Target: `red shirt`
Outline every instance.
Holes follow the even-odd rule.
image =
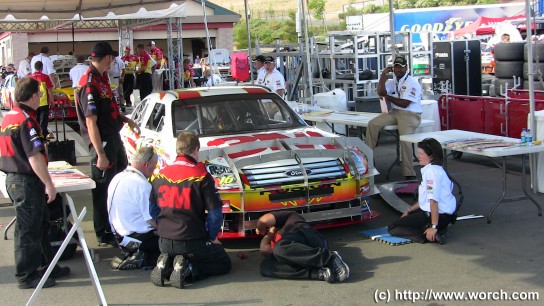
[[[163,51],[160,49],[156,47],[154,49],[150,50],[149,54],[156,62],[156,69],[159,69],[161,65],[161,63],[163,56]]]
[[[146,67],[145,71],[143,72],[146,73],[151,73],[151,67],[147,67],[148,66],[148,62],[151,61],[151,58],[149,54],[145,51],[143,51],[139,56],[140,63],[140,67]]]
[[[49,89],[55,88],[54,87],[54,85],[53,85],[49,76],[40,71],[37,71],[29,75],[31,77],[35,79],[39,82],[41,83],[45,83],[45,86]],[[47,99],[48,102],[52,100],[52,97],[49,97],[49,92],[47,91],[43,94],[46,95]],[[40,106],[44,106],[41,102],[40,105]]]

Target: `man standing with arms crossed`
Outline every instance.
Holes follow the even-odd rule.
[[[422,91],[419,83],[416,79],[409,75],[406,58],[398,55],[394,60],[393,67],[388,67],[383,70],[380,77],[377,89],[377,94],[387,102],[391,102],[392,109],[387,113],[383,113],[370,121],[366,130],[366,144],[373,150],[376,146],[380,130],[387,125],[397,125],[398,129],[399,135],[413,134],[421,121],[421,115],[422,111],[421,100]],[[413,151],[412,144],[405,142],[401,142],[402,162],[402,168],[403,174],[407,180],[415,179],[416,173],[413,167]],[[387,74],[393,71],[393,79],[387,80]]]
[[[126,106],[131,106],[132,104],[131,100],[131,96],[133,92],[135,81],[135,73],[136,67],[139,61],[139,57],[134,54],[130,54],[131,49],[127,46],[124,51],[124,56],[121,58],[125,65],[124,71],[123,72],[124,76],[123,89],[123,93],[124,99]]]
[[[92,57],[90,69],[81,77],[79,85],[79,98],[77,110],[81,136],[89,147],[91,159],[91,176],[96,184],[96,188],[92,190],[94,228],[99,243],[116,245],[116,243],[110,227],[107,208],[107,189],[112,178],[127,167],[128,161],[119,133],[124,123],[128,124],[130,128],[139,133],[137,125],[130,119],[121,114],[113,95],[108,78],[107,72],[114,58],[114,53],[109,43],[101,40],[92,49]]]
[[[49,237],[49,212],[45,204],[51,203],[56,197],[57,191],[48,172],[46,151],[44,142],[40,137],[40,128],[37,121],[35,112],[40,102],[39,82],[33,78],[25,77],[18,82],[15,92],[16,105],[3,119],[0,131],[0,170],[6,173],[6,189],[16,209],[17,220],[14,239],[15,249],[15,269],[20,289],[36,288],[39,283],[42,273],[39,269],[43,258],[48,266],[53,257]],[[70,268],[56,266],[44,284],[44,288],[56,285],[54,278],[65,276],[70,273]]]

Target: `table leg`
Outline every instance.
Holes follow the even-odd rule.
[[[400,157],[400,136],[397,130],[393,131],[389,131],[394,134],[395,138],[396,146],[396,158],[393,162],[388,169],[388,170],[386,173],[386,179],[390,179],[389,178],[390,173],[395,165],[400,163],[401,162]]]
[[[491,223],[491,216],[495,209],[502,203],[524,200],[530,200],[537,208],[538,212],[538,216],[542,216],[542,209],[540,205],[536,201],[527,191],[526,175],[525,168],[525,155],[521,155],[522,161],[522,186],[523,196],[518,196],[509,198],[505,198],[507,188],[506,179],[507,172],[506,165],[506,157],[503,157],[502,167],[503,169],[503,189],[502,194],[499,198],[494,204],[488,214],[487,219],[487,224]]]

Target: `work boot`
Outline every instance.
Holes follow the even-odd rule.
[[[135,253],[130,257],[126,259],[121,263],[119,264],[118,269],[119,270],[124,270],[137,269],[141,268],[143,262],[144,256],[144,252],[140,251],[139,251]]]
[[[173,271],[170,277],[170,281],[173,286],[180,289],[184,288],[186,278],[191,274],[191,269],[189,261],[182,255],[177,255],[174,259],[173,267]]]
[[[310,279],[324,281],[328,281],[326,282],[332,283],[334,282],[334,278],[329,267],[323,267],[322,268],[316,269],[311,270],[310,275]]]
[[[333,253],[332,251],[332,257],[330,261],[329,266],[334,277],[335,281],[342,282],[346,280],[349,276],[349,269],[348,265],[344,262],[338,252],[334,251]]]
[[[159,257],[156,265],[152,271],[150,278],[152,283],[156,286],[160,286],[160,287],[164,286],[164,280],[169,279],[172,273],[173,267],[173,259],[167,253],[162,253]]]
[[[19,289],[29,289],[36,288],[38,285],[41,279],[42,278],[37,277],[27,282],[21,283],[18,284]],[[48,278],[44,283],[42,287],[43,288],[48,288],[56,285],[56,282],[54,278]]]

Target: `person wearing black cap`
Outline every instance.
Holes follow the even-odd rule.
[[[274,58],[270,56],[266,56],[264,60],[264,65],[266,73],[265,74],[262,85],[266,86],[272,91],[276,93],[283,98],[285,94],[285,80],[283,76],[276,68],[276,62]]]
[[[422,90],[420,84],[416,79],[409,75],[406,58],[398,55],[394,60],[393,67],[388,67],[383,70],[380,77],[377,89],[377,94],[387,102],[391,102],[391,109],[388,113],[383,113],[370,121],[366,130],[366,143],[370,148],[374,149],[377,142],[380,130],[387,125],[398,125],[398,131],[400,135],[413,134],[420,123],[422,110],[421,101]],[[402,171],[406,179],[414,179],[416,175],[413,165],[413,150],[412,145],[406,142],[401,142]],[[393,79],[387,80],[387,74],[393,71]]]
[[[255,83],[257,85],[263,85],[264,81],[264,78],[266,74],[266,70],[264,66],[265,58],[263,55],[257,55],[254,61],[257,71],[257,77]]]
[[[108,219],[107,203],[107,189],[112,178],[127,167],[128,163],[127,156],[119,132],[126,122],[135,133],[140,132],[135,122],[121,114],[113,95],[107,73],[114,58],[114,52],[108,42],[102,41],[95,44],[92,50],[91,66],[81,79],[79,85],[79,98],[77,112],[81,135],[89,148],[91,159],[91,178],[96,182],[96,188],[92,190],[94,228],[99,243],[116,244]]]

